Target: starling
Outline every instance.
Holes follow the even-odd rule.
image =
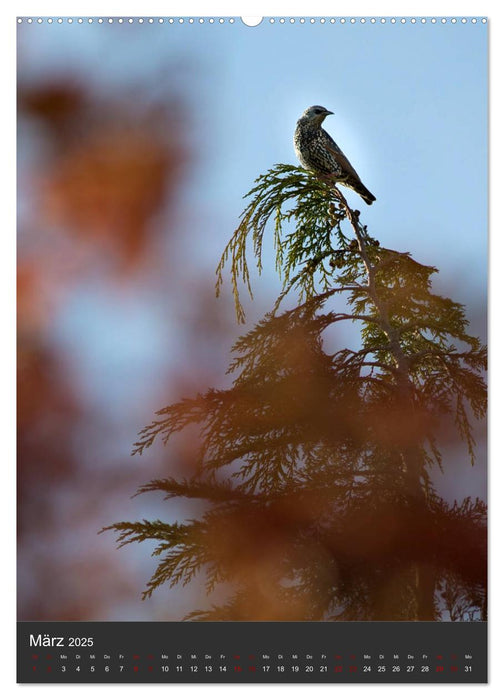
[[[326,116],[334,113],[321,106],[316,105],[306,109],[297,123],[294,136],[294,145],[296,153],[303,167],[313,172],[322,179],[335,183],[340,183],[352,189],[360,195],[367,204],[371,205],[376,198],[363,184],[358,175],[344,154],[328,133],[321,126]]]

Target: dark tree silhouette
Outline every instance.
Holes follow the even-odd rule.
[[[205,572],[208,593],[225,583],[229,594],[226,603],[191,612],[189,620],[417,620],[486,619],[486,506],[479,498],[451,504],[438,497],[430,473],[443,465],[440,444],[447,419],[452,420],[474,463],[474,439],[469,418],[484,418],[486,350],[477,338],[469,335],[463,306],[432,291],[431,278],[437,269],[417,263],[408,253],[386,249],[373,239],[338,189],[299,168],[279,164],[256,181],[240,223],[225,250],[217,271],[219,293],[226,264],[230,264],[238,321],[245,321],[238,289],[242,281],[251,290],[246,248],[249,239],[260,270],[264,234],[272,229],[283,290],[271,313],[236,342],[230,372],[236,376],[231,389],[212,390],[162,409],[155,420],[141,432],[133,452],[140,454],[158,438],[168,441],[173,434],[195,424],[201,433],[201,452],[193,475],[184,481],[168,477],[142,486],[138,492],[160,491],[167,498],[201,499],[208,505],[202,517],[185,522],[119,522],[104,529],[117,531],[119,545],[153,539],[160,562],[143,595],[148,597],[160,584],[188,584],[197,572]],[[360,326],[360,348],[327,349],[337,341],[339,324],[350,321]],[[281,311],[296,290],[297,306]]]

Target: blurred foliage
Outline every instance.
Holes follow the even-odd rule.
[[[170,278],[153,263],[160,257],[160,241],[171,241],[173,210],[190,156],[184,106],[170,89],[152,99],[117,88],[104,92],[90,76],[80,79],[63,67],[58,75],[51,69],[43,80],[22,72],[18,79],[19,219],[18,247],[17,400],[18,423],[17,446],[18,482],[19,586],[19,619],[103,619],[108,607],[131,600],[133,584],[126,575],[117,576],[117,566],[108,560],[105,542],[101,548],[91,542],[108,503],[98,498],[120,474],[127,488],[128,478],[118,463],[111,465],[113,418],[95,399],[98,387],[82,379],[80,360],[58,334],[58,325],[78,293],[94,286],[118,294],[130,291],[138,298],[150,289],[161,298],[169,298]],[[90,445],[107,447],[108,461],[89,478]],[[85,583],[90,581],[104,593],[100,596]],[[145,405],[157,400],[144,393]],[[76,340],[86,347],[87,337]],[[148,80],[140,88],[148,92]],[[70,548],[67,537],[74,537]]]
[[[164,208],[168,208],[178,187],[189,152],[184,140],[183,114],[178,104],[167,97],[164,102],[147,102],[143,105],[122,99],[120,95],[100,99],[77,82],[63,79],[36,87],[18,87],[18,103],[21,116],[35,122],[43,131],[46,154],[43,171],[38,174],[43,217],[50,226],[61,227],[98,249],[120,270],[138,265],[146,252],[153,235],[152,220]]]
[[[475,453],[470,414],[480,420],[486,411],[486,349],[468,330],[463,306],[432,291],[431,279],[437,269],[417,263],[410,255],[380,247],[340,192],[301,169],[279,164],[257,180],[239,225],[224,252],[218,271],[218,289],[226,263],[230,264],[238,321],[245,320],[238,292],[240,280],[250,289],[247,245],[249,240],[260,269],[263,236],[271,224],[284,288],[271,313],[236,342],[230,372],[236,376],[231,389],[212,389],[159,410],[157,419],[141,431],[133,453],[141,453],[159,437],[166,443],[175,433],[197,427],[202,449],[194,458],[194,476],[189,479],[156,479],[140,488],[139,493],[159,491],[167,498],[201,499],[207,506],[201,517],[172,525],[161,521],[119,522],[104,529],[117,531],[120,545],[154,539],[160,562],[143,595],[148,598],[163,583],[186,585],[201,571],[206,577],[208,595],[222,585],[234,588],[225,603],[192,612],[190,620],[418,620],[483,618],[486,614],[486,506],[477,498],[449,505],[434,490],[430,470],[443,465],[439,442],[446,417],[454,423],[472,461]],[[325,351],[325,337],[345,320],[359,325],[361,341],[358,351],[343,347],[332,353]],[[297,307],[279,312],[288,292],[295,287],[300,295]]]

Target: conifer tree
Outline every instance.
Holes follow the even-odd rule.
[[[217,270],[219,292],[229,265],[238,321],[246,321],[239,292],[242,283],[251,291],[248,255],[250,247],[260,271],[264,236],[273,236],[282,291],[271,312],[235,342],[230,369],[235,381],[229,390],[212,389],[161,409],[152,423],[142,430],[132,452],[139,455],[157,439],[167,442],[173,434],[195,424],[201,435],[201,452],[193,475],[188,479],[163,478],[144,484],[137,493],[158,491],[167,499],[182,497],[204,501],[207,508],[201,517],[184,522],[119,522],[104,529],[117,531],[119,545],[154,540],[159,563],[142,596],[147,597],[163,584],[187,585],[199,571],[205,575],[208,595],[222,585],[229,595],[224,603],[190,613],[188,620],[393,620],[486,619],[486,505],[479,499],[467,498],[461,503],[448,503],[437,494],[432,481],[433,470],[443,468],[442,437],[447,420],[454,424],[472,462],[476,454],[471,420],[484,418],[486,403],[486,348],[469,332],[463,306],[432,291],[431,280],[437,269],[416,262],[409,253],[387,249],[370,236],[357,211],[350,208],[339,189],[294,166],[279,164],[257,179],[239,224],[225,250]],[[360,329],[360,347],[329,349],[338,339],[338,328],[349,321]],[[296,292],[295,307],[284,309]]]

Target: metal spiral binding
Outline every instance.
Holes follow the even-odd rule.
[[[87,24],[123,24],[128,25],[135,24],[203,24],[218,25],[240,23],[252,28],[264,23],[275,24],[304,24],[308,25],[321,24],[379,24],[449,24],[468,24],[487,23],[487,17],[399,17],[277,17],[265,18],[256,17],[252,18],[232,17],[108,17],[68,17],[64,18],[60,17],[17,17],[17,23],[38,24],[62,24],[66,23]]]

